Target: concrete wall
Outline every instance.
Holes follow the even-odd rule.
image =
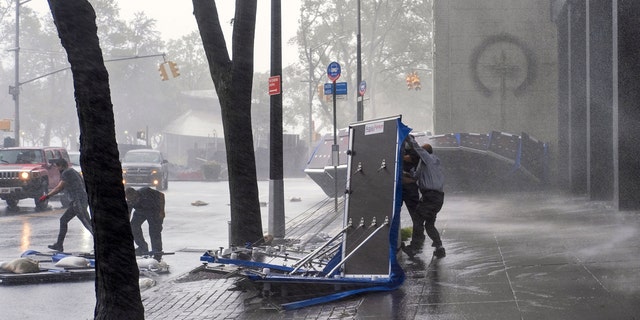
[[[485,133],[494,130],[517,134],[524,132],[539,140],[550,143],[552,152],[557,148],[558,124],[557,97],[557,49],[556,28],[550,17],[550,5],[548,0],[434,0],[435,35],[435,96],[434,133],[465,132]]]

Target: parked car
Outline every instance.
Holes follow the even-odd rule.
[[[36,210],[40,211],[48,208],[48,200],[43,201],[39,201],[39,198],[57,185],[60,180],[60,174],[57,167],[52,163],[56,160],[62,158],[69,161],[69,157],[66,149],[59,147],[11,147],[11,148],[0,148],[0,199],[6,201],[9,210],[15,211],[20,200],[28,198],[33,198],[36,206]]]
[[[148,149],[135,149],[127,152],[122,160],[123,180],[123,184],[127,187],[149,186],[154,187],[158,190],[168,190],[169,165],[168,161],[163,157],[162,153],[156,150]]]
[[[69,165],[79,173],[82,175],[82,169],[80,163],[80,152],[76,151],[70,151],[68,152],[69,158],[70,160]]]

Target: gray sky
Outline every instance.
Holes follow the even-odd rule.
[[[193,14],[193,6],[191,1],[187,0],[178,1],[174,0],[113,0],[119,4],[121,17],[127,20],[131,19],[135,12],[144,11],[147,16],[155,19],[159,30],[165,40],[174,39],[198,29]],[[270,24],[271,0],[258,0],[258,8],[255,45],[255,71],[266,72],[270,69]],[[281,0],[282,6],[282,29],[283,67],[296,61],[297,54],[295,46],[288,45],[288,40],[294,36],[297,30],[300,4],[300,0]],[[234,14],[235,0],[218,0],[217,4],[221,21],[225,22],[230,21]],[[34,0],[24,4],[42,12],[49,12],[47,0]],[[223,28],[227,38],[229,49],[230,45],[231,24],[223,23]]]

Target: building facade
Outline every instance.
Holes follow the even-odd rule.
[[[435,101],[434,128],[436,134],[451,132],[482,132],[495,131],[517,133],[523,132],[549,143],[551,156],[550,169],[554,178],[554,186],[577,195],[584,195],[594,200],[608,201],[621,210],[640,210],[640,162],[636,156],[640,151],[640,58],[640,2],[632,0],[434,0],[435,34]]]

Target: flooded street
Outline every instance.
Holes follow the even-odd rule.
[[[206,280],[178,283],[173,280],[200,265],[199,257],[205,250],[227,245],[228,195],[226,182],[173,182],[167,193],[167,217],[163,234],[166,250],[176,252],[163,258],[171,267],[171,273],[152,276],[158,285],[142,292],[147,319],[222,319],[233,315],[238,319],[286,319],[294,316],[301,319],[318,319],[327,316],[344,319],[632,319],[640,313],[640,246],[637,241],[640,231],[640,217],[637,212],[617,212],[602,202],[589,202],[582,198],[545,193],[494,195],[447,194],[436,224],[441,232],[448,256],[433,261],[429,249],[412,259],[401,253],[400,262],[406,274],[405,283],[395,291],[361,295],[335,302],[286,312],[259,308],[244,303],[253,293],[226,290],[233,287],[233,280]],[[93,281],[50,283],[0,287],[0,305],[5,319],[91,319],[95,302]],[[5,261],[19,256],[20,239],[30,238],[30,248],[44,250],[57,231],[60,212],[54,211],[1,216],[2,232],[0,260]],[[308,179],[285,179],[285,208],[288,221],[325,198],[323,191]],[[89,247],[81,224],[73,219],[66,245],[73,251],[82,251]],[[259,182],[261,202],[268,200],[268,182]],[[402,226],[410,226],[409,215],[403,212]],[[267,207],[263,207],[263,227],[266,228]],[[209,203],[205,206],[191,206],[197,200]],[[200,297],[212,296],[207,299],[194,299],[196,293]],[[288,201],[298,197],[302,201]]]

